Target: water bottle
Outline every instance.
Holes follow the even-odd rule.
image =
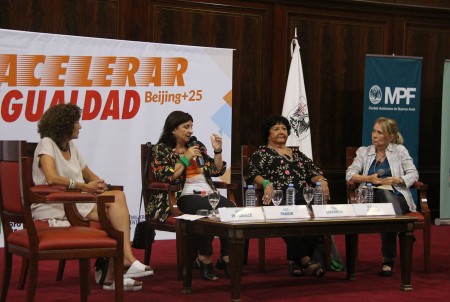
[[[255,207],[256,205],[256,193],[253,185],[248,185],[247,190],[245,194],[245,206],[248,207]]]
[[[288,188],[286,190],[286,205],[288,206],[295,205],[295,195],[296,191],[293,184],[291,182],[288,186]]]
[[[324,198],[323,197],[323,190],[321,184],[321,182],[316,182],[316,185],[314,189],[314,205],[323,205]]]
[[[369,182],[365,185],[367,186],[367,190],[366,194],[365,203],[373,203],[373,197],[374,193],[372,185],[373,184]]]

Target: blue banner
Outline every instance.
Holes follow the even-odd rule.
[[[382,116],[395,119],[398,124],[400,132],[404,139],[404,144],[412,157],[417,168],[418,166],[419,125],[420,113],[421,78],[422,68],[422,58],[371,55],[367,55],[365,65],[364,105],[363,108],[363,130],[362,145],[365,146],[371,145],[371,134],[374,122],[378,117]]]

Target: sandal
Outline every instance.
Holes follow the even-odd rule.
[[[230,278],[231,274],[230,266],[229,263],[224,261],[222,256],[220,256],[220,257],[217,261],[215,265],[215,268],[220,270],[224,270],[226,278]]]
[[[379,276],[386,277],[391,277],[393,274],[393,262],[388,261],[384,261],[386,262],[383,262],[380,270],[378,274]]]
[[[138,260],[135,260],[130,267],[129,267],[124,275],[124,278],[136,278],[154,275],[154,272],[152,268],[143,264]]]
[[[290,261],[289,268],[289,273],[293,276],[298,277],[303,276],[303,271],[301,266],[300,263],[299,263],[295,261]]]
[[[142,282],[136,281],[130,278],[124,278],[123,281],[123,290],[126,291],[138,291],[142,290]],[[104,283],[103,286],[103,290],[115,290],[115,283],[113,282],[109,283]]]
[[[306,262],[302,263],[303,273],[304,274],[312,276],[319,278],[323,277],[325,273],[325,271],[322,267],[320,263],[315,262],[310,259],[309,258]]]
[[[211,263],[206,264],[199,260],[199,258],[197,258],[194,262],[194,268],[199,268],[202,276],[204,280],[209,280],[213,281],[218,279],[214,271],[213,266]]]

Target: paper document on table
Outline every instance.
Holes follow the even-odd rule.
[[[181,219],[183,220],[194,221],[208,216],[194,215],[188,214],[184,214],[179,216],[173,217],[176,219]]]
[[[380,189],[393,191],[393,189],[392,185],[374,185],[373,188],[376,189]],[[366,186],[361,187],[364,189],[365,189],[368,187]]]

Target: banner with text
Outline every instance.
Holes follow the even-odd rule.
[[[395,119],[399,125],[399,130],[403,137],[405,146],[414,160],[414,164],[418,167],[419,122],[420,118],[420,104],[421,84],[422,62],[421,58],[390,56],[367,55],[365,63],[365,78],[364,93],[362,145],[365,146],[371,145],[371,134],[374,122],[378,117],[382,116]]]
[[[446,60],[444,67],[443,86],[442,109],[441,141],[441,155],[440,178],[440,219],[450,219],[450,60]]]
[[[140,145],[147,142],[156,143],[162,130],[166,116],[174,110],[189,112],[194,118],[194,134],[212,153],[210,137],[214,131],[223,137],[223,157],[228,163],[228,171],[221,179],[228,182],[230,178],[232,99],[232,49],[222,49],[105,39],[5,30],[0,30],[0,139],[38,141],[37,122],[45,110],[54,104],[71,102],[82,108],[80,139],[75,142],[91,169],[109,183],[123,185],[132,217],[132,232],[137,219],[141,192],[140,169]]]

